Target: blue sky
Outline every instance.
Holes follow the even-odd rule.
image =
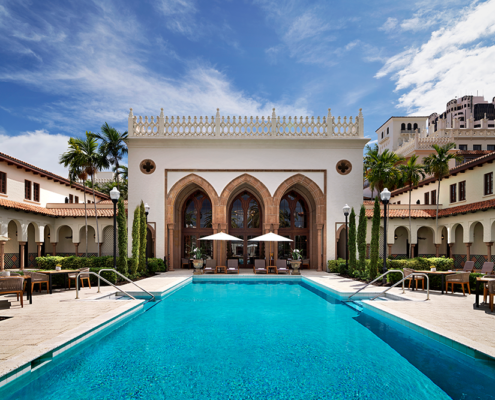
[[[0,0],[0,150],[55,172],[64,173],[54,156],[64,151],[68,136],[82,135],[87,130],[98,131],[104,122],[126,131],[128,110],[133,107],[135,115],[158,115],[163,106],[166,115],[214,115],[218,106],[223,115],[270,115],[273,106],[279,115],[326,115],[329,106],[334,115],[357,115],[361,107],[365,118],[365,135],[375,139],[374,131],[392,115],[426,115],[443,110],[447,102],[454,97],[478,91],[490,100],[495,94],[495,0],[479,1],[364,1],[184,0],[130,1],[50,1]]]

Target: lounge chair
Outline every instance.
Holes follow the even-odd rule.
[[[463,269],[456,269],[455,271],[472,272],[473,272],[475,266],[475,262],[473,261],[466,261],[464,265]]]
[[[485,262],[482,267],[481,271],[479,271],[483,274],[492,274],[494,271],[494,263],[492,262]]]
[[[415,275],[414,279],[416,282],[416,288],[419,289],[419,282],[421,282],[422,286],[422,290],[424,290],[424,283],[425,277],[420,275],[416,276]],[[404,275],[404,277],[406,277],[411,274],[414,273],[414,270],[406,268],[403,269]],[[405,283],[407,283],[407,281],[409,281],[409,285],[408,288],[410,289],[413,278],[412,276],[410,277],[405,279]]]
[[[308,269],[310,269],[310,259],[303,259],[301,265],[301,269],[304,269],[306,267]]]
[[[42,289],[42,284],[45,283],[46,285],[47,294],[49,291],[49,279],[48,275],[36,272],[28,271],[27,270],[24,274],[31,277],[31,293],[35,292],[34,291],[34,287],[37,283],[39,286],[39,290],[41,293]]]
[[[71,284],[71,280],[74,280],[74,283],[77,288],[76,281],[78,273],[81,272],[80,279],[82,288],[83,286],[84,288],[84,280],[87,280],[88,285],[91,290],[90,275],[88,272],[91,270],[89,268],[85,268],[78,271],[80,272],[70,273],[69,272],[68,277],[69,291]]]
[[[256,274],[262,272],[266,273],[268,272],[266,266],[266,260],[264,259],[257,259],[255,260],[254,269],[254,273]]]
[[[451,284],[452,292],[453,294],[454,292],[454,284],[458,284],[462,285],[463,295],[465,295],[465,285],[467,285],[469,295],[470,293],[470,289],[469,282],[470,272],[463,272],[455,274],[451,275],[447,275],[445,278],[446,286],[446,292],[448,292],[448,287],[449,283]]]
[[[204,273],[216,273],[216,260],[212,259],[207,259],[206,262],[203,272]]]
[[[290,271],[287,265],[287,261],[282,259],[278,259],[276,264],[277,274],[279,274],[283,273],[284,274],[288,274]]]
[[[17,301],[20,297],[21,306],[23,309],[24,278],[20,277],[6,277],[0,279],[0,295],[9,294],[17,294]]]
[[[238,259],[229,259],[227,264],[226,273],[235,273],[239,274],[239,266]]]

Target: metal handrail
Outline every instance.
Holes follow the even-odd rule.
[[[402,283],[404,280],[404,274],[402,270],[388,270],[388,271],[378,277],[374,280],[370,282],[352,294],[348,297],[348,300],[355,295],[360,292],[373,283],[392,272],[398,272],[402,274],[403,278],[401,281]],[[405,293],[404,282],[402,287],[403,293]]]
[[[137,284],[124,275],[114,269],[100,269],[98,273],[98,277],[103,279],[105,279],[100,276],[101,272],[107,271],[111,271],[115,273],[125,279],[130,283],[131,283],[140,289],[148,294],[152,297],[152,301],[154,301],[156,300],[154,295],[145,289],[141,287]],[[100,293],[100,279],[98,279],[98,293]]]
[[[133,301],[137,299],[131,295],[123,290],[119,288],[115,285],[104,278],[99,276],[99,275],[94,272],[90,271],[85,271],[83,272],[79,272],[76,278],[76,299],[79,299],[78,293],[79,287],[79,278],[81,274],[90,274],[94,275],[103,280],[108,284],[112,286],[118,290],[122,292],[133,299]]]
[[[412,276],[414,280],[415,275],[416,276],[423,276],[427,278],[427,297],[426,301],[429,300],[429,278],[427,274],[414,272],[409,275],[408,276],[403,278],[402,280],[397,282],[393,285],[389,287],[385,290],[379,294],[374,297],[373,297],[369,300],[373,300],[381,296],[391,289],[397,285],[402,282],[404,288],[404,281]]]

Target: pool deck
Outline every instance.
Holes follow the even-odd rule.
[[[0,299],[7,298],[13,303],[9,310],[0,310],[0,316],[13,317],[0,322],[0,377],[12,371],[69,341],[142,305],[143,301],[130,301],[110,300],[88,301],[116,291],[111,287],[102,287],[100,295],[95,287],[81,289],[80,300],[75,300],[75,291],[56,291],[51,295],[34,293],[32,306],[25,301],[24,309],[15,299],[15,295],[0,296]],[[430,301],[424,301],[427,292],[406,290],[404,295],[399,287],[388,291],[394,300],[401,299],[405,301],[365,301],[365,306],[376,312],[404,320],[403,325],[420,327],[425,335],[425,330],[434,332],[450,340],[455,341],[495,358],[495,313],[491,313],[488,307],[482,304],[478,310],[474,308],[474,294],[463,296],[459,293],[443,295],[436,291],[430,291]],[[341,295],[353,293],[364,285],[360,282],[344,278],[334,274],[304,270],[302,275],[316,283],[337,292]],[[189,269],[164,273],[139,281],[138,284],[152,293],[162,293],[193,275]],[[381,292],[381,288],[371,286],[362,292],[368,294]],[[132,293],[137,292],[132,285],[128,284],[120,287]],[[255,276],[250,270],[241,271],[241,276]],[[284,275],[272,276],[283,279]]]

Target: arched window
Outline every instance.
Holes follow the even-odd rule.
[[[407,130],[410,131],[412,130],[412,126],[411,123],[408,123],[407,126]]]
[[[189,196],[186,200],[183,207],[182,220],[183,251],[182,252],[183,258],[189,258],[193,248],[200,246],[208,259],[213,257],[213,246],[212,241],[202,241],[200,238],[213,234],[212,223],[212,205],[210,200],[204,192],[198,190]]]
[[[405,123],[402,123],[401,126],[401,131],[402,131],[406,130],[406,126]]]
[[[235,197],[230,207],[230,223],[229,234],[237,237],[243,241],[229,242],[228,251],[228,257],[238,259],[239,264],[242,268],[254,266],[254,260],[263,256],[263,243],[248,241],[262,234],[262,215],[259,202],[255,196],[248,192],[244,191]]]
[[[309,258],[309,219],[308,207],[303,197],[295,191],[291,191],[283,196],[280,203],[279,220],[279,234],[293,240],[293,242],[279,242],[278,253],[278,258],[283,259],[290,258],[291,252],[294,248],[301,250],[304,258]]]
[[[418,128],[418,124],[416,123],[415,122],[413,126],[413,130],[419,129]]]

